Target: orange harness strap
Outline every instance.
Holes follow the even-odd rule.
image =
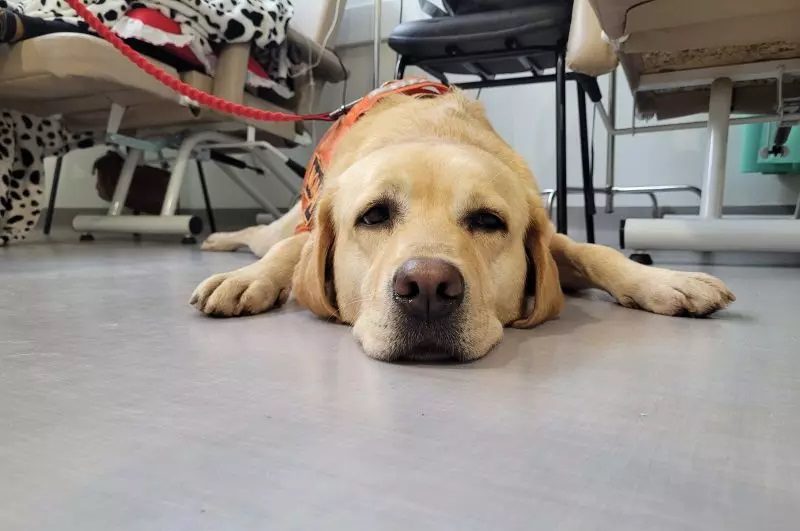
[[[310,232],[313,225],[313,219],[316,203],[325,174],[339,140],[345,135],[360,118],[370,110],[381,100],[389,95],[402,94],[420,97],[441,95],[451,91],[449,87],[443,84],[419,78],[407,79],[387,82],[358,101],[340,118],[333,124],[323,137],[314,152],[305,172],[301,193],[302,218],[294,233]]]

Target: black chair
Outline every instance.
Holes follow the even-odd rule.
[[[469,74],[479,77],[476,81],[451,83],[463,89],[473,89],[524,84],[554,82],[556,89],[556,167],[557,231],[567,234],[567,164],[565,91],[567,80],[576,81],[578,97],[580,137],[587,241],[595,242],[593,217],[595,210],[586,113],[586,95],[594,102],[600,101],[601,93],[595,77],[566,71],[565,64],[566,43],[568,38],[572,6],[572,0],[531,0],[526,7],[493,10],[461,15],[443,16],[402,23],[393,30],[388,43],[398,54],[396,78],[402,78],[408,66],[416,66],[445,83],[449,83],[448,74]],[[528,74],[518,76],[497,78],[497,74]],[[500,7],[503,2],[494,1],[493,5]],[[556,73],[544,73],[553,68]]]

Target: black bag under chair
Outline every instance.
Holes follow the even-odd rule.
[[[555,82],[557,231],[567,233],[566,111],[565,102],[566,81],[575,81],[577,88],[587,241],[594,242],[593,216],[595,209],[586,112],[586,95],[593,102],[601,101],[601,93],[595,77],[566,71],[565,57],[572,13],[572,0],[443,0],[446,11],[430,9],[430,1],[419,0],[425,11],[434,14],[431,18],[406,22],[397,26],[389,37],[389,45],[398,55],[396,78],[403,78],[407,66],[416,66],[444,83],[449,83],[448,74],[467,74],[477,76],[477,81],[451,83],[463,89],[473,89],[515,85]]]

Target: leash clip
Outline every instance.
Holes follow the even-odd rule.
[[[362,98],[353,101],[349,103],[345,104],[330,112],[328,116],[331,120],[335,120],[345,115],[352,108],[359,102],[360,102]]]

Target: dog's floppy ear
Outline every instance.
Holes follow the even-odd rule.
[[[314,224],[309,238],[302,250],[300,259],[294,273],[293,280],[293,291],[298,302],[320,317],[328,319],[333,318],[339,321],[332,270],[332,262],[335,239],[335,230],[331,216],[331,200],[323,194],[316,206]]]
[[[552,226],[538,197],[529,201],[530,219],[525,238],[525,245],[528,258],[528,280],[526,284],[526,295],[524,302],[523,317],[511,324],[517,328],[531,328],[543,322],[557,317],[564,305],[564,297],[561,289],[557,265],[549,249],[549,245],[553,232]],[[533,295],[534,299],[533,308],[529,305],[527,295]]]

